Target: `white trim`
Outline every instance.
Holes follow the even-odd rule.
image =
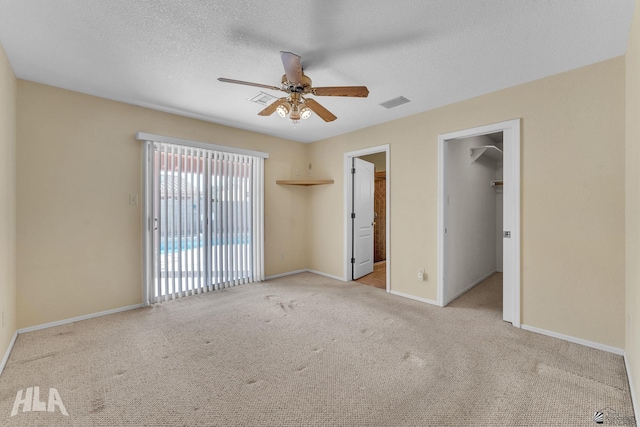
[[[299,270],[291,271],[283,273],[272,275],[265,277],[265,280],[270,280],[288,276],[304,273],[310,271],[306,269],[301,269]]]
[[[143,173],[143,202],[142,216],[143,234],[142,257],[143,261],[142,278],[142,297],[143,305],[147,306],[151,304],[153,295],[151,283],[153,276],[153,260],[150,248],[152,248],[153,222],[152,216],[153,208],[153,187],[154,183],[153,174],[153,164],[152,157],[154,154],[152,146],[154,144],[148,140],[143,143],[143,163],[142,167]]]
[[[95,313],[84,315],[76,317],[33,326],[19,329],[17,332],[19,334],[50,328],[66,324],[72,323],[97,317],[99,317],[117,313],[125,311],[132,310],[144,307],[144,304],[138,304],[134,305],[128,306],[118,308]]]
[[[637,396],[635,393],[634,385],[631,374],[630,368],[628,364],[626,350],[623,356],[625,365],[625,367],[631,395],[632,404],[635,416],[636,424],[637,426],[637,417],[640,416],[639,409],[640,411],[640,406],[638,406]],[[1,373],[1,368],[0,371]]]
[[[386,215],[385,234],[385,260],[386,282],[386,291],[391,292],[391,276],[390,255],[389,257],[390,249],[391,224],[390,215],[390,196],[391,192],[390,181],[390,176],[389,172],[390,168],[390,150],[387,144],[386,154],[385,189],[386,202],[385,200]]]
[[[172,137],[152,134],[143,132],[136,132],[136,140],[148,141],[152,141],[177,145],[193,147],[210,150],[213,150],[246,155],[264,158],[269,158],[269,154],[264,152],[249,150],[238,148],[219,145],[198,141]]]
[[[464,130],[438,135],[438,232],[438,245],[437,260],[438,266],[437,289],[437,304],[444,307],[445,267],[445,234],[446,206],[444,202],[446,193],[445,166],[445,144],[450,140],[475,136],[502,131],[504,135],[505,149],[509,143],[509,159],[505,159],[505,164],[510,164],[509,171],[505,165],[505,186],[504,190],[505,200],[510,199],[514,201],[507,206],[505,203],[504,228],[511,231],[512,250],[502,255],[509,260],[505,265],[511,265],[512,274],[505,271],[504,281],[510,286],[512,312],[503,313],[505,320],[510,321],[514,327],[521,327],[521,274],[520,255],[521,251],[520,228],[520,205],[521,201],[520,186],[520,147],[521,143],[520,132],[520,119],[511,120]]]
[[[0,363],[0,375],[1,375],[10,355],[18,335],[18,331],[16,329],[3,358],[1,362]]]
[[[511,133],[511,142],[507,147],[504,154],[510,154],[506,167],[503,161],[503,166],[504,176],[510,181],[504,185],[503,194],[504,198],[509,198],[514,201],[508,205],[503,220],[503,224],[511,231],[512,249],[508,255],[512,268],[510,276],[507,272],[509,280],[513,282],[512,289],[512,325],[516,327],[521,327],[521,204],[521,141],[520,118],[503,123],[503,135],[507,136]],[[503,266],[503,281],[505,271]]]
[[[436,301],[420,297],[415,296],[408,294],[392,290],[387,291],[387,292],[393,295],[418,301],[438,306],[439,305]]]
[[[460,291],[447,301],[445,305],[447,305],[451,302],[457,298],[482,282],[497,272],[497,270],[493,270],[493,271],[483,276],[479,279],[475,281],[464,289]]]
[[[350,203],[352,195],[351,180],[351,158],[384,152],[386,159],[386,254],[386,291],[390,293],[391,287],[391,247],[390,243],[391,227],[390,198],[390,181],[391,177],[390,168],[390,144],[385,144],[378,146],[372,147],[344,153],[344,200],[343,204],[344,214],[344,233],[343,237],[344,259],[344,267],[343,278],[339,278],[338,280],[348,281],[353,280],[350,273],[351,267],[350,258],[351,228],[350,207]]]
[[[347,282],[347,280],[345,280],[345,278],[329,274],[314,270],[308,269],[307,272],[315,274],[329,278],[344,282]]]
[[[265,176],[264,159],[260,159],[255,162],[259,163],[253,169],[254,176],[251,178],[255,184],[257,175],[259,178],[257,181],[259,188],[254,191],[253,195],[256,200],[256,205],[257,209],[254,209],[254,213],[259,223],[258,225],[257,248],[254,246],[253,252],[254,260],[254,278],[259,281],[264,280],[264,275],[265,253],[264,249],[265,235],[265,184],[266,180]],[[256,228],[254,224],[254,230]]]
[[[283,277],[304,273],[310,273],[322,276],[340,281],[347,282],[343,277],[336,276],[318,271],[309,269],[301,269],[297,270],[273,275],[266,277],[265,280],[270,280]]]
[[[521,328],[525,330],[548,336],[570,342],[601,350],[618,355],[624,355],[624,351],[623,349],[583,339],[562,334],[523,324],[522,323]]]
[[[436,300],[439,307],[445,307],[444,298],[444,289],[445,255],[445,238],[444,236],[446,211],[445,206],[445,195],[447,192],[447,182],[445,179],[445,145],[446,141],[443,135],[439,135],[438,140],[438,187],[437,202],[438,210],[437,223],[438,239],[437,262],[438,276],[436,281],[437,287],[437,295]]]

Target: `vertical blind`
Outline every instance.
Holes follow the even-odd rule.
[[[147,172],[146,199],[149,214],[147,256],[146,303],[152,303],[229,287],[264,279],[263,264],[263,176],[264,158],[154,141],[146,141]]]

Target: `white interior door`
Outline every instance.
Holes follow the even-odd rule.
[[[353,214],[353,230],[354,234],[353,245],[353,280],[373,272],[374,248],[374,200],[375,178],[375,169],[374,164],[354,157],[353,170]]]

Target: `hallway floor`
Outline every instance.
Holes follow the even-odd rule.
[[[359,283],[371,286],[382,289],[386,289],[386,261],[381,261],[374,264],[374,269],[373,273],[371,273],[356,280],[355,281]]]

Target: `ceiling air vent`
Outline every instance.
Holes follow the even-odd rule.
[[[249,101],[265,106],[266,106],[270,105],[273,101],[277,99],[277,98],[273,96],[263,92],[259,92],[258,94],[250,98],[249,97]]]
[[[378,104],[388,109],[390,109],[409,102],[411,101],[402,96],[400,96],[391,100]]]

